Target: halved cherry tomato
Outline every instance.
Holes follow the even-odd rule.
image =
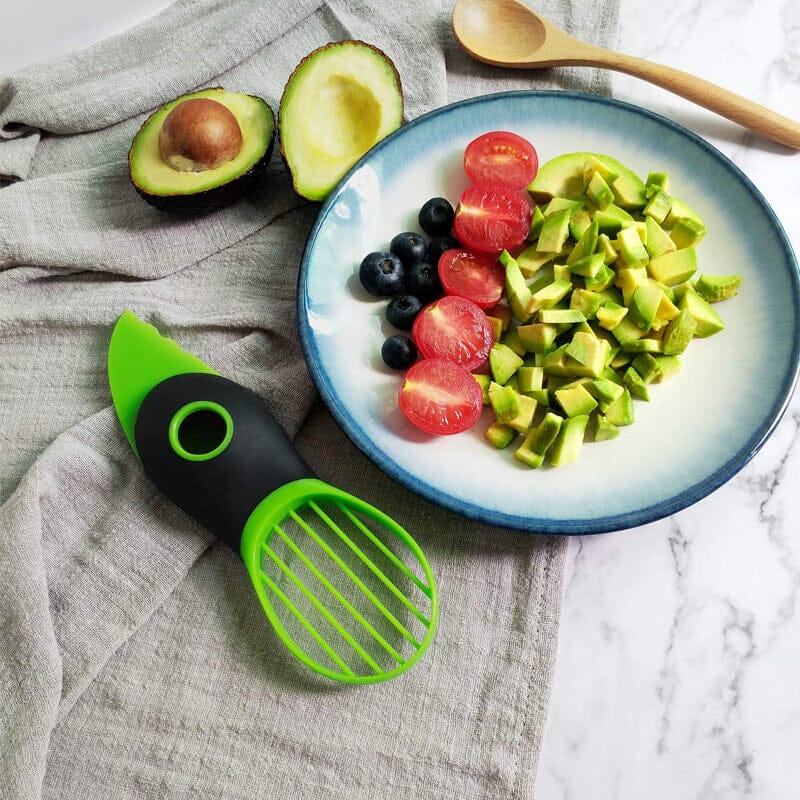
[[[471,427],[480,417],[483,404],[483,396],[481,388],[469,371],[444,358],[431,358],[418,362],[408,370],[398,397],[399,407],[408,420],[425,432],[436,435],[446,435],[459,433]]]
[[[522,189],[528,186],[538,173],[538,155],[532,144],[519,135],[505,131],[494,131],[479,136],[466,147],[464,157],[464,167],[467,175],[473,183],[497,183],[516,189]]]
[[[466,250],[452,249],[444,252],[439,261],[438,266],[439,277],[446,294],[460,296],[470,300],[483,309],[491,308],[499,302],[505,286],[505,271],[495,256],[484,254],[475,254]]]
[[[504,249],[511,249],[522,243],[530,233],[531,207],[529,201],[519,191],[497,184],[479,184],[468,187],[462,194],[455,214],[454,233],[459,242],[471,250],[483,253],[499,253]]]
[[[452,295],[447,295],[425,306],[417,315],[412,326],[412,337],[421,355],[425,358],[446,358],[469,371],[474,370],[487,360],[493,341],[492,328],[484,312],[473,302],[464,298]]]

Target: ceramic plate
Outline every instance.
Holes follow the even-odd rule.
[[[441,108],[406,125],[372,149],[327,198],[307,244],[299,280],[298,313],[302,344],[314,379],[331,412],[350,438],[389,475],[421,496],[461,514],[500,526],[538,533],[581,534],[630,528],[674,513],[703,498],[738,472],[763,444],[784,411],[797,376],[800,309],[797,263],[779,221],[759,191],[733,163],[702,139],[671,121],[635,106],[596,96],[562,92],[512,92],[476,98]],[[359,261],[370,251],[387,249],[393,234],[417,229],[418,208],[431,196],[446,196],[454,205],[467,183],[462,166],[463,147],[478,134],[504,128],[527,137],[537,148],[541,163],[564,152],[589,151],[612,155],[644,177],[651,171],[669,173],[672,191],[700,214],[709,232],[698,248],[699,273],[744,275],[739,295],[716,306],[728,326],[721,334],[694,342],[682,357],[683,373],[651,388],[651,402],[635,401],[636,421],[615,440],[585,444],[578,461],[564,467],[533,470],[515,460],[512,449],[497,452],[482,437],[492,417],[488,408],[474,429],[456,436],[430,437],[416,430],[402,415],[395,401],[403,376],[383,366],[379,350],[385,337],[395,332],[385,320],[386,301],[369,296],[358,283]]]

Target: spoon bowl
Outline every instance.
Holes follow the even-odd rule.
[[[632,75],[679,95],[792,149],[800,149],[800,123],[709,82],[682,71],[581,42],[558,28],[517,0],[458,0],[452,11],[452,25],[455,37],[466,52],[477,60],[494,65],[520,69],[547,68],[561,66],[589,66],[606,68]]]

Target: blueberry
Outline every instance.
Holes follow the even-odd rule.
[[[389,322],[395,327],[401,330],[410,330],[416,316],[423,306],[421,302],[415,295],[401,295],[390,301],[386,310],[386,315]]]
[[[397,293],[403,289],[405,271],[401,260],[394,254],[382,252],[371,252],[362,261],[359,268],[359,277],[363,286],[369,293],[379,296],[389,296]]]
[[[412,265],[407,275],[406,286],[408,291],[420,299],[424,304],[441,296],[442,288],[437,268],[425,261],[420,261]]]
[[[424,258],[427,248],[427,243],[424,237],[420,234],[413,232],[405,232],[397,234],[391,241],[390,248],[391,253],[399,257],[405,267],[409,267],[414,263]]]
[[[393,369],[405,369],[411,366],[417,360],[417,348],[413,342],[409,337],[399,334],[388,337],[383,344],[381,352],[382,357],[386,365]]]
[[[446,250],[460,248],[460,243],[451,235],[433,238],[429,243],[425,259],[430,263],[437,266],[439,259]]]
[[[447,199],[440,197],[434,197],[427,201],[420,210],[418,220],[421,228],[432,237],[442,236],[450,233],[454,219],[454,209]]]

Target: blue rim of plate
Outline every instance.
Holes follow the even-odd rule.
[[[389,476],[408,489],[438,505],[462,516],[495,526],[532,534],[561,535],[587,535],[630,529],[668,517],[702,500],[735,476],[760,450],[782,418],[790,401],[800,370],[800,268],[784,228],[766,199],[745,173],[731,160],[703,138],[668,118],[634,104],[600,95],[562,90],[518,90],[476,96],[435,109],[408,122],[371,148],[348,172],[330,194],[322,206],[306,243],[298,276],[297,315],[301,344],[311,376],[330,413],[355,445]],[[417,479],[414,474],[402,468],[368,438],[341,404],[326,373],[319,366],[319,354],[306,312],[306,278],[308,261],[318,235],[343,188],[364,162],[391,145],[394,140],[427,121],[469,106],[512,97],[559,99],[601,104],[650,119],[672,130],[698,146],[730,172],[754,199],[774,228],[785,255],[795,292],[791,368],[784,376],[776,401],[748,441],[730,458],[704,480],[664,501],[620,514],[587,519],[555,519],[509,514],[499,511],[488,512],[484,507],[454,498]]]

